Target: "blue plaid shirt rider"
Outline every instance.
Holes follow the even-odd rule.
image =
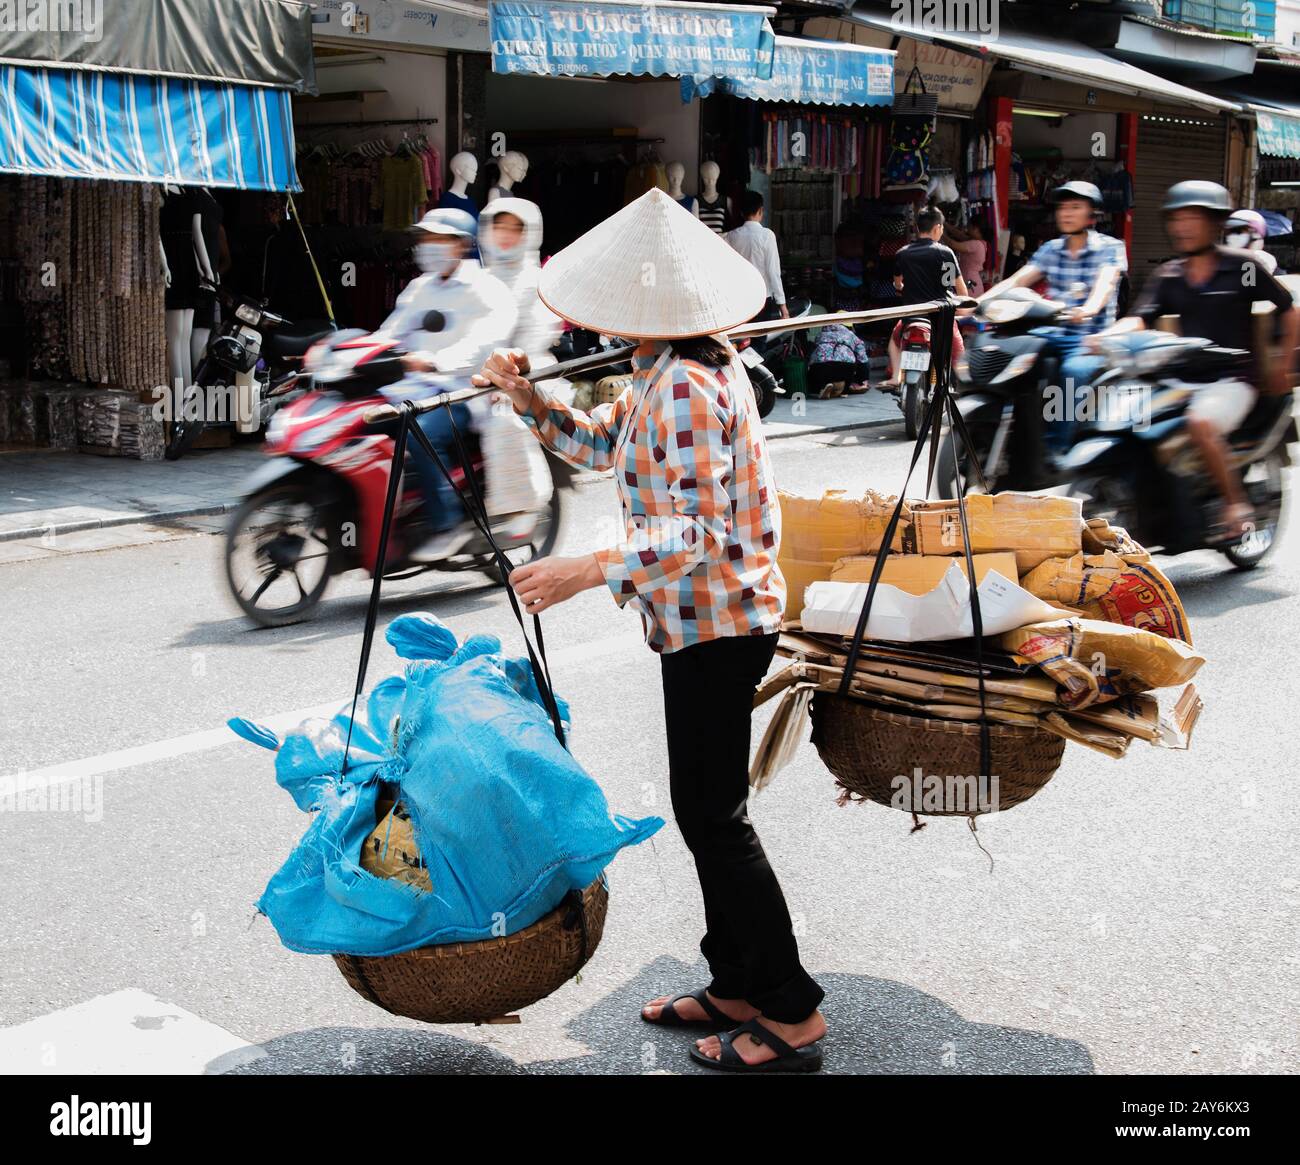
[[[1048,298],[1066,303],[1069,307],[1080,307],[1086,302],[1096,284],[1101,268],[1108,266],[1116,267],[1121,274],[1127,271],[1127,254],[1123,241],[1089,229],[1082,249],[1072,254],[1068,247],[1069,236],[1062,236],[1043,243],[1030,260],[1030,264],[1043,272],[1048,285],[1047,294]],[[1065,325],[1077,333],[1086,334],[1098,332],[1114,323],[1117,313],[1118,279],[1105,304],[1094,317],[1081,323]]]

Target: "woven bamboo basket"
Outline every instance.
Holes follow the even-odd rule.
[[[596,381],[592,394],[594,404],[614,403],[618,401],[626,390],[633,385],[633,379],[630,373],[606,376]]]
[[[476,942],[430,946],[381,958],[335,954],[333,958],[350,986],[360,995],[390,1013],[428,1023],[443,1024],[488,1022],[539,1001],[559,988],[585,965],[601,940],[609,895],[602,875],[579,895],[573,890],[559,907],[532,925],[512,935]]]
[[[1040,728],[990,724],[990,777],[986,797],[969,798],[970,787],[953,778],[973,778],[980,773],[980,726],[974,723],[917,716],[891,711],[861,700],[824,692],[816,694],[811,709],[813,743],[846,795],[923,815],[972,817],[979,813],[1006,810],[1032,797],[1048,783],[1059,766],[1066,740]],[[960,801],[946,797],[941,808],[923,807],[914,801],[900,803],[900,789],[909,794],[915,791],[918,772],[921,779],[937,776],[960,796]]]

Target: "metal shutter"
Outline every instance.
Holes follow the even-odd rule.
[[[1130,258],[1130,279],[1133,292],[1137,291],[1150,273],[1171,255],[1160,209],[1167,189],[1175,183],[1189,178],[1223,182],[1226,151],[1226,124],[1223,118],[1189,110],[1185,115],[1143,115],[1139,118],[1136,148],[1135,197],[1133,236]]]

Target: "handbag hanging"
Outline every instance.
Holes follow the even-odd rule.
[[[928,183],[928,149],[936,123],[938,96],[927,93],[919,68],[913,66],[902,92],[894,98],[890,126],[890,153],[885,164],[884,173],[887,185],[901,186]],[[913,82],[921,89],[919,93],[912,92]]]

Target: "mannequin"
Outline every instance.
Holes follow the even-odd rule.
[[[515,197],[513,189],[515,185],[523,182],[527,174],[529,163],[526,156],[516,151],[508,151],[500,158],[498,183],[489,189],[487,197],[488,204],[500,197]]]
[[[701,188],[696,210],[697,217],[717,233],[724,234],[731,217],[731,209],[729,200],[720,195],[717,186],[720,173],[720,166],[715,161],[706,161],[700,165]]]
[[[215,284],[216,274],[208,253],[203,226],[205,203],[201,191],[166,184],[164,201],[160,216],[160,233],[169,279],[164,296],[168,375],[171,385],[185,390],[192,383],[194,363],[194,311],[200,304],[200,280],[205,279]],[[204,334],[203,343],[205,349],[208,337]]]
[[[460,152],[452,157],[448,165],[453,179],[440,198],[439,207],[459,209],[467,212],[477,220],[479,208],[468,196],[467,189],[476,180],[478,172],[478,161],[472,153]]]
[[[684,194],[683,187],[685,168],[681,162],[672,162],[667,165],[666,172],[669,186],[668,194],[684,208],[698,218],[699,214],[698,202],[696,198]]]
[[[201,251],[196,243],[196,255],[202,280],[215,288],[220,283],[221,245],[224,217],[220,205],[206,187],[193,190],[200,219]],[[218,307],[215,290],[200,287],[196,301],[190,345],[192,369],[197,370],[206,350],[211,331],[217,325]]]

